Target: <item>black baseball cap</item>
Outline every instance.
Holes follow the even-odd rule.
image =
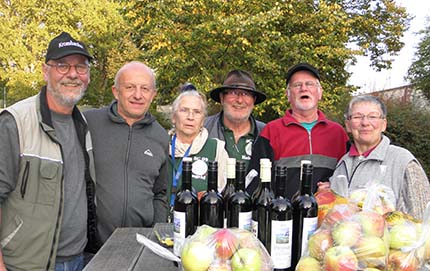
[[[288,85],[289,80],[290,80],[294,73],[298,72],[299,71],[307,71],[311,73],[319,80],[320,80],[320,75],[318,70],[313,66],[308,63],[300,63],[293,66],[287,71],[286,80],[286,84]]]
[[[46,58],[45,63],[52,59],[56,60],[66,56],[74,54],[78,54],[86,56],[89,61],[93,59],[87,50],[85,44],[73,38],[70,34],[66,32],[62,32],[60,35],[51,40],[49,44],[48,49],[46,54]]]

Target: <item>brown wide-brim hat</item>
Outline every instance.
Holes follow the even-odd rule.
[[[219,103],[220,103],[220,95],[224,90],[229,89],[239,89],[247,91],[252,93],[255,95],[256,99],[254,104],[256,105],[261,103],[266,100],[266,95],[260,91],[256,90],[255,84],[250,74],[244,71],[238,70],[234,70],[229,72],[224,81],[222,86],[214,89],[210,92],[210,98]]]

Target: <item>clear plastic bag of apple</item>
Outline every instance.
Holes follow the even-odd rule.
[[[356,203],[362,209],[364,205],[371,206],[371,210],[378,213],[382,215],[395,210],[396,202],[394,191],[389,187],[380,183],[380,182],[375,179],[367,183],[362,187],[354,190],[349,193],[349,198],[350,202]]]
[[[344,204],[348,203],[348,199],[339,195],[332,190],[330,189],[325,189],[319,191],[315,193],[315,198],[318,204],[318,226],[321,226],[322,222],[327,214],[335,205]]]
[[[395,211],[385,214],[385,219],[388,226],[389,238],[388,271],[396,270],[405,271],[430,270],[430,202],[427,206],[422,222],[419,220],[399,211]]]
[[[297,271],[310,270],[364,270],[367,268],[375,268],[372,270],[386,270],[386,261],[388,253],[388,233],[383,216],[372,211],[362,210],[356,205],[350,203],[334,205],[332,209],[327,214],[320,227],[309,239],[307,250],[296,267]],[[319,269],[314,266],[318,263]]]
[[[244,230],[235,228],[223,229],[217,229],[204,225],[197,228],[196,233],[186,238],[181,254],[181,269],[187,271],[213,271],[217,270],[230,271],[260,271],[273,270],[273,264],[269,254],[261,243],[251,232]]]

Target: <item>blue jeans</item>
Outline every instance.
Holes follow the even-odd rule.
[[[66,262],[56,263],[55,266],[55,271],[79,271],[83,270],[84,266],[84,256],[82,255],[78,255],[80,256],[77,256],[71,260]]]

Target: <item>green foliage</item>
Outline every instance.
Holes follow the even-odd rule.
[[[120,7],[117,3],[107,0],[77,0],[69,1],[61,0],[57,1],[49,0],[38,1],[34,0],[23,0],[21,1],[1,1],[0,6],[0,41],[0,81],[4,82],[8,90],[8,104],[24,98],[36,93],[44,83],[41,68],[49,41],[61,32],[66,31],[76,38],[86,43],[95,58],[91,70],[91,83],[83,103],[89,103],[95,105],[107,104],[111,99],[110,87],[115,70],[125,61],[137,57],[137,50],[128,35],[124,34],[131,31],[118,11]]]
[[[423,35],[421,40],[418,46],[418,50],[416,51],[414,60],[408,71],[408,77],[415,86],[416,88],[421,90],[426,98],[430,101],[430,21],[428,21],[425,29],[420,33]]]
[[[206,93],[223,82],[224,77],[230,69],[245,69],[253,74],[257,87],[268,95],[269,99],[264,103],[256,107],[255,116],[267,121],[283,115],[289,104],[285,96],[285,75],[288,68],[301,61],[309,62],[321,70],[324,93],[321,109],[336,117],[342,111],[339,107],[355,88],[346,84],[349,75],[344,67],[354,63],[356,55],[370,55],[374,66],[378,69],[389,67],[391,55],[397,54],[403,44],[400,37],[408,25],[408,19],[404,8],[399,7],[391,0],[327,0],[323,1],[267,0],[232,1],[218,0],[163,0],[159,1],[143,0],[138,1],[110,0],[23,0],[19,1],[4,1],[0,3],[0,49],[0,82],[4,82],[8,90],[8,104],[36,93],[44,83],[41,74],[41,67],[49,40],[62,31],[66,31],[89,45],[89,50],[95,57],[91,70],[91,84],[81,104],[90,104],[95,107],[108,104],[112,98],[111,88],[116,71],[126,62],[137,59],[145,62],[156,71],[158,84],[157,104],[169,104],[177,94],[177,87],[187,81],[192,82],[202,91]],[[210,102],[211,110],[217,106]]]
[[[175,90],[177,86],[187,81],[193,82],[204,93],[221,84],[228,71],[232,69],[242,69],[250,71],[254,76],[257,87],[268,95],[269,100],[256,108],[255,113],[260,119],[268,120],[281,116],[289,105],[285,97],[285,87],[284,77],[288,68],[298,62],[305,61],[319,67],[323,77],[324,99],[321,104],[321,108],[338,116],[340,110],[338,105],[348,98],[353,87],[345,87],[349,75],[345,70],[346,65],[354,62],[354,55],[370,55],[374,66],[378,69],[389,67],[391,63],[388,56],[395,55],[404,44],[399,40],[408,24],[408,19],[404,8],[398,7],[393,1],[381,0],[337,1],[251,0],[247,1],[201,0],[192,1],[178,0],[169,0],[157,1],[144,0],[134,2],[124,1],[124,15],[134,27],[133,39],[142,51],[142,58],[157,70],[159,86],[158,102],[162,104],[170,103],[177,94]]]
[[[430,176],[430,130],[428,129],[430,126],[430,112],[419,108],[411,104],[401,104],[390,101],[387,102],[388,114],[387,119],[388,121],[386,134],[391,140],[393,144],[404,147],[417,157],[426,172],[427,176]]]

